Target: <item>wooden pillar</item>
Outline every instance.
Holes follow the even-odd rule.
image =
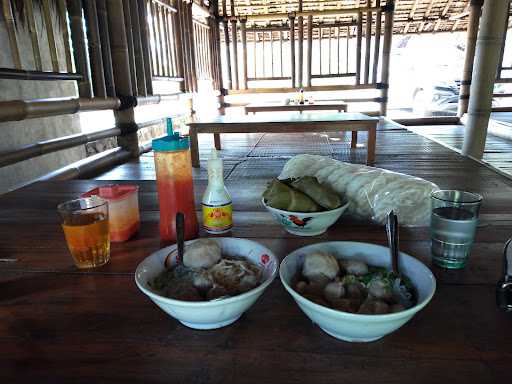
[[[381,80],[380,85],[381,89],[380,116],[385,116],[387,112],[388,95],[389,87],[389,76],[390,56],[392,41],[394,10],[394,0],[389,0],[384,8],[385,16],[385,23],[383,43],[382,70],[381,68]]]
[[[116,91],[117,96],[129,100],[133,100],[133,87],[132,89],[128,50],[128,46],[123,8],[123,0],[109,0],[106,2],[109,24],[111,49]],[[138,127],[135,121],[133,103],[129,103],[124,108],[115,111],[116,125],[121,128],[122,134],[118,138],[118,144],[124,149],[128,150],[134,158],[139,155],[139,148],[137,132]]]
[[[12,6],[10,0],[2,0],[2,9],[4,18],[9,40],[10,51],[15,69],[22,69],[20,55],[18,45],[16,27],[14,16],[12,12]]]
[[[306,65],[307,71],[307,87],[311,87],[312,64],[312,39],[313,21],[313,17],[312,15],[308,15],[308,21],[307,42],[308,51],[307,54],[307,67]]]
[[[468,111],[468,120],[465,129],[464,141],[462,150],[462,154],[481,160],[484,151],[488,125],[491,109],[494,84],[500,53],[502,41],[502,37],[505,20],[503,15],[508,12],[509,0],[484,1],[479,33],[477,38],[476,51],[472,80],[470,91],[470,96]]]
[[[132,90],[133,95],[138,95],[137,78],[136,68],[135,64],[135,60],[133,36],[132,19],[130,7],[130,2],[133,2],[133,0],[123,0],[123,7],[125,23],[125,27],[129,54],[128,57],[130,69]]]
[[[295,17],[293,16],[289,16],[290,30],[290,44],[291,52],[290,56],[291,74],[291,78],[292,88],[296,86],[296,81],[295,60]]]
[[[358,12],[357,21],[357,32],[356,39],[357,43],[356,52],[356,83],[358,86],[361,82],[361,59],[362,37],[362,12]]]
[[[243,75],[242,79],[243,83],[243,87],[244,89],[248,89],[248,73],[247,52],[247,46],[246,25],[246,20],[242,18],[240,26],[242,43],[242,49],[243,71]]]
[[[106,95],[109,97],[115,97],[116,94],[115,89],[115,85],[113,71],[110,42],[107,11],[106,6],[106,0],[96,0],[99,32],[101,43],[102,59],[104,76],[106,91]]]
[[[459,94],[458,111],[458,116],[460,117],[466,113],[467,113],[469,101],[471,80],[473,68],[478,30],[479,23],[483,1],[484,0],[471,0],[470,5],[470,11],[467,31],[466,48],[465,57],[461,81],[461,85]]]

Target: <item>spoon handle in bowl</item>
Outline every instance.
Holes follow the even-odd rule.
[[[177,212],[176,217],[176,222],[177,244],[177,248],[178,252],[177,261],[179,264],[183,263],[184,245],[184,235],[185,229],[184,214],[181,212]]]

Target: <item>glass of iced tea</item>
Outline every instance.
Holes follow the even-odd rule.
[[[62,225],[68,247],[77,267],[80,268],[88,268],[97,267],[106,264],[110,258],[110,246],[108,212],[108,202],[96,196],[82,198],[62,203],[57,207],[62,220]]]

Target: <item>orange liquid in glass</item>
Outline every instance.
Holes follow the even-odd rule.
[[[88,268],[100,266],[108,262],[110,258],[109,222],[103,213],[91,213],[89,214],[75,215],[67,219],[62,225],[69,250],[73,257],[78,268]]]

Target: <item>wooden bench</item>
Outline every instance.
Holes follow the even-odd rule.
[[[339,112],[347,112],[347,104],[341,101],[323,101],[317,102],[311,104],[307,103],[303,104],[289,104],[282,102],[257,103],[249,104],[245,107],[245,114],[251,113],[255,114],[258,112],[275,112],[290,111],[302,113],[303,111],[326,110],[335,110]]]

